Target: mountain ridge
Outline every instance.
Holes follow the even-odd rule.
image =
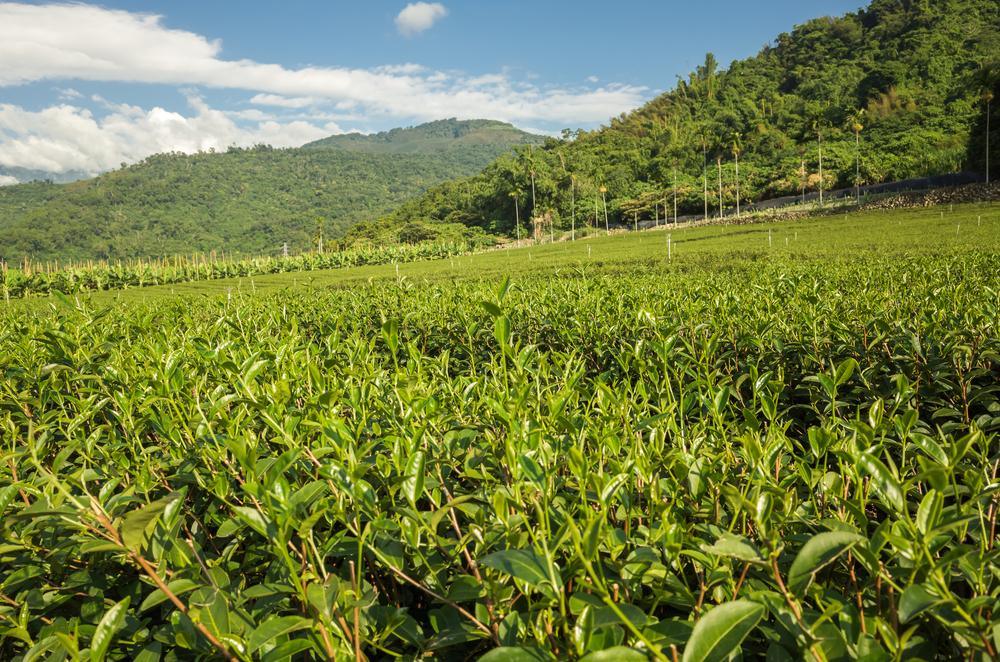
[[[68,184],[40,182],[0,187],[0,258],[14,262],[28,255],[33,259],[119,259],[217,250],[232,253],[274,253],[287,243],[293,252],[311,249],[322,232],[329,246],[356,222],[386,213],[395,205],[443,181],[474,174],[499,155],[517,145],[541,143],[543,139],[498,122],[446,120],[392,132],[388,142],[383,138],[334,138],[333,143],[349,142],[351,148],[317,146],[277,149],[262,145],[192,155],[171,153],[153,155],[134,165]],[[405,150],[386,150],[377,143],[405,145]],[[460,136],[450,142],[439,134],[449,132]]]

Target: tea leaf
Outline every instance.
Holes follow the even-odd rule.
[[[747,600],[737,600],[714,607],[698,620],[684,649],[683,662],[715,662],[724,660],[739,647],[742,642],[763,618],[766,609],[761,605]]]

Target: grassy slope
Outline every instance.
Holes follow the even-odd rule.
[[[666,264],[667,233],[663,229],[520,248],[499,250],[458,258],[398,265],[398,276],[412,283],[481,279],[497,281],[508,275],[517,277],[550,273],[593,275],[648,273],[653,278],[674,271],[700,270],[711,272],[764,260],[843,260],[859,262],[871,256],[888,252],[899,253],[997,249],[1000,245],[1000,205],[957,205],[952,212],[946,207],[819,217],[800,221],[745,225],[713,225],[670,230],[672,261]],[[210,296],[248,292],[300,291],[307,288],[352,287],[373,280],[397,279],[397,268],[392,265],[374,265],[354,268],[194,283],[94,294],[94,300],[106,303],[114,301],[129,302],[165,296]],[[27,303],[36,307],[43,299]]]

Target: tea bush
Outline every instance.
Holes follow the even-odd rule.
[[[247,296],[160,299],[107,307],[62,297],[46,310],[0,310],[0,657],[7,659],[417,659],[547,660],[725,659],[731,654],[772,659],[916,659],[997,657],[997,472],[1000,465],[1000,253],[987,246],[930,253],[871,251],[794,260],[727,253],[689,261],[636,261],[630,270],[593,268],[422,283],[395,281]]]

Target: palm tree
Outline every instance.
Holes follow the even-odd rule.
[[[571,183],[571,218],[572,216],[571,225],[571,240],[575,242],[575,226],[576,222],[575,201],[575,176],[571,175],[570,177]]]
[[[862,121],[865,110],[859,109],[852,114],[850,119],[851,125],[856,137],[856,175],[855,179],[856,197],[856,201],[860,203],[860,132],[864,128]]]
[[[735,159],[736,192],[736,215],[738,220],[740,217],[740,210],[739,167],[739,155],[740,151],[739,138],[739,134],[735,134],[733,142],[733,151]]]
[[[702,136],[703,158],[703,187],[704,209],[704,220],[708,222],[708,201],[707,178],[707,141],[704,135]]]
[[[802,158],[799,171],[801,187],[801,203],[804,204],[805,202],[807,179],[807,175],[805,162]]]
[[[519,209],[519,204],[518,202],[519,192],[516,188],[515,190],[510,192],[509,194],[512,198],[514,202],[515,209],[516,223],[516,238],[519,243],[520,239],[520,232]]]
[[[721,153],[717,157],[718,180],[719,202],[719,218],[724,219],[723,195],[721,161]]]
[[[819,172],[819,203],[821,207],[823,204],[823,187],[824,183],[823,178],[823,163],[822,140],[822,128],[820,122],[816,121],[814,125],[818,138],[818,150]]]
[[[535,177],[535,170],[532,168],[530,171],[531,184],[532,200],[532,216],[536,215],[535,214],[536,202]]]
[[[986,149],[985,172],[985,181],[988,185],[990,172],[989,169],[990,143],[990,121],[991,103],[994,97],[992,90],[987,89],[983,94],[983,99],[986,104],[986,139],[985,143]]]
[[[673,211],[674,225],[678,224],[677,223],[677,174],[676,161],[673,168]]]
[[[602,197],[604,214],[605,223],[606,229],[606,234],[609,234],[609,225],[607,208],[606,201],[606,194],[607,190],[606,186],[601,185],[599,189]]]

